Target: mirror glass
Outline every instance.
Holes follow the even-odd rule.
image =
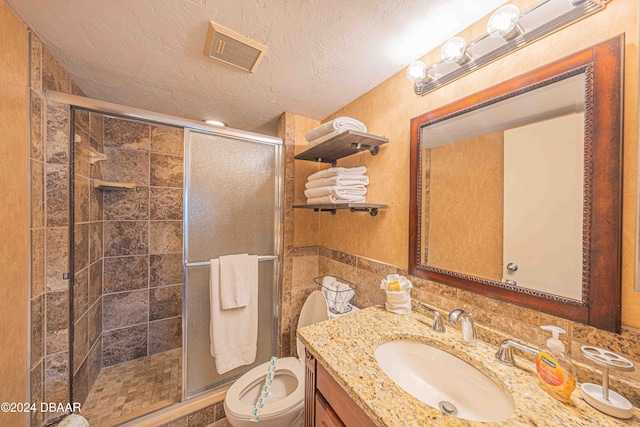
[[[585,200],[583,196],[584,170],[584,138],[585,74],[580,74],[422,128],[421,142],[423,179],[422,264],[441,270],[447,270],[581,301],[583,297],[584,236],[582,231]]]
[[[612,331],[620,332],[621,276],[622,67],[624,36],[619,36],[425,113],[411,120],[409,247],[409,274]]]

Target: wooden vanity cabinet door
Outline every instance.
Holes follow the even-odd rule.
[[[318,427],[345,427],[345,426],[335,412],[331,407],[326,401],[320,393],[316,393],[315,410],[315,426]]]
[[[342,424],[337,424],[349,427],[377,427],[365,413],[353,400],[348,394],[330,375],[320,363],[316,363],[316,373],[315,378],[317,391],[316,395],[321,394],[331,408],[332,412],[336,414]],[[320,410],[317,404],[315,410]],[[316,427],[325,427],[320,425],[316,424]]]

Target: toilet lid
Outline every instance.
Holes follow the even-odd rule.
[[[309,295],[302,308],[297,327],[299,328],[321,322],[329,319],[327,302],[323,294],[319,291],[315,290]],[[300,358],[304,357],[304,345],[297,339],[297,353]]]

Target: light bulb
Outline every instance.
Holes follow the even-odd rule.
[[[520,16],[520,9],[515,5],[509,4],[501,7],[492,14],[487,25],[487,31],[490,36],[496,38],[502,38],[509,40],[522,34],[521,28],[519,31],[518,23]]]
[[[425,64],[421,61],[415,61],[407,67],[406,76],[409,81],[414,82],[423,80],[427,75],[427,68]]]
[[[466,54],[466,44],[465,40],[461,37],[457,36],[450,39],[443,45],[441,52],[441,56],[442,60],[446,63],[458,63],[461,65],[465,63],[468,59],[468,57]]]

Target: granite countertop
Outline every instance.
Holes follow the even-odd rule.
[[[387,312],[383,307],[377,306],[299,329],[297,335],[307,348],[373,421],[378,426],[550,426],[625,426],[640,425],[640,415],[636,407],[634,418],[627,420],[622,420],[603,414],[586,403],[581,397],[578,386],[572,395],[571,404],[565,404],[557,401],[540,388],[535,371],[535,364],[517,356],[518,350],[514,351],[517,366],[508,366],[497,361],[494,356],[497,349],[479,340],[476,347],[465,346],[460,341],[460,332],[447,324],[447,330],[443,335],[431,331],[432,318],[415,312],[408,315],[399,315]],[[515,414],[506,420],[498,422],[476,422],[444,414],[439,410],[426,405],[397,386],[379,367],[374,356],[374,349],[383,343],[399,339],[422,342],[446,351],[471,364],[511,393],[515,401]]]

